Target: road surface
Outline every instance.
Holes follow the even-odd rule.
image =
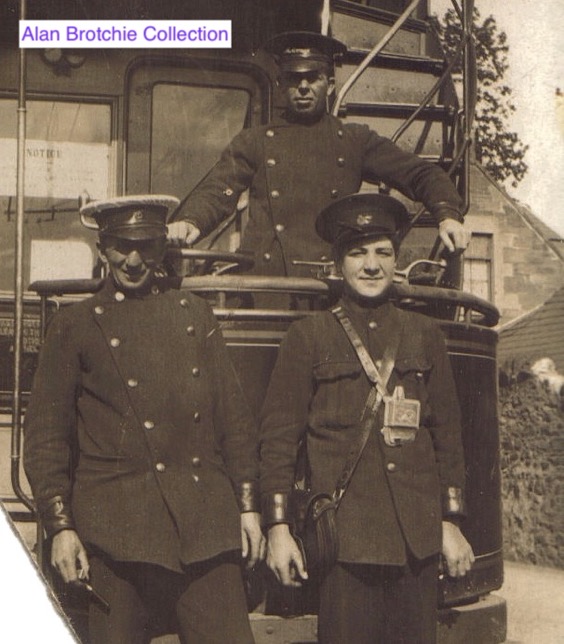
[[[508,631],[507,644],[564,644],[564,570],[540,567],[528,564],[509,562],[504,562],[505,582],[499,593],[507,601],[508,613]]]

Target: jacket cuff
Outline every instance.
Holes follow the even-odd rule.
[[[438,223],[448,218],[458,220],[456,221],[462,222],[463,220],[459,208],[455,205],[451,203],[447,202],[437,202],[430,207],[430,211],[432,215]]]
[[[452,516],[465,516],[465,505],[463,492],[461,488],[455,487],[447,487],[443,494],[442,505],[443,518],[447,519]]]
[[[260,506],[258,490],[258,484],[255,482],[242,482],[236,486],[236,495],[240,513],[251,512],[260,512]]]
[[[285,493],[271,493],[273,494],[263,495],[262,500],[262,516],[264,525],[268,526],[283,523],[291,524],[291,519],[289,507],[289,494]]]
[[[55,496],[38,505],[38,509],[44,528],[48,538],[52,537],[62,530],[69,529],[75,530],[75,526],[69,501],[60,496]]]

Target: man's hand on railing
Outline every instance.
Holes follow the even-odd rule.
[[[169,241],[172,245],[181,246],[187,245],[189,246],[196,242],[200,236],[201,232],[193,223],[186,221],[177,221],[168,224],[167,229],[167,236]]]
[[[456,252],[461,253],[465,251],[470,241],[470,234],[464,227],[462,223],[453,218],[446,218],[441,221],[439,225],[439,235],[443,243],[449,252]]]

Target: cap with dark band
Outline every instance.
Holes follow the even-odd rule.
[[[303,72],[314,71],[328,67],[332,68],[336,57],[346,53],[346,46],[338,40],[313,32],[301,31],[297,32],[285,32],[274,37],[265,44],[264,49],[274,56],[282,72]]]
[[[333,202],[320,213],[316,220],[316,230],[320,237],[333,245],[338,246],[371,236],[383,235],[397,239],[407,226],[409,222],[408,211],[402,203],[392,197],[375,193],[359,193],[344,197]]]
[[[133,195],[114,198],[106,201],[92,201],[83,206],[80,210],[81,221],[86,227],[96,230],[100,233],[133,240],[150,239],[161,237],[166,234],[166,224],[169,214],[179,205],[179,201],[176,197],[165,195]]]

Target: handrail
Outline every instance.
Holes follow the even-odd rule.
[[[476,60],[474,42],[472,35],[474,0],[465,0],[462,7],[463,11],[462,21],[463,31],[463,37],[468,37],[468,45],[464,51],[463,99],[464,103],[464,143],[468,142],[464,155],[464,177],[463,214],[466,214],[470,205],[470,156],[471,150],[470,145],[472,138],[472,128],[475,112],[477,92],[477,81]]]
[[[195,292],[213,294],[272,293],[321,296],[337,295],[341,288],[342,280],[338,278],[328,278],[324,280],[300,277],[239,275],[207,275],[186,277],[182,279],[181,288]],[[404,282],[392,286],[399,301],[415,300],[427,303],[448,304],[479,313],[483,318],[483,326],[495,326],[499,319],[499,312],[494,305],[472,294],[452,289],[433,286],[411,285]],[[46,281],[36,282],[31,287],[44,298],[71,293],[76,295],[80,293],[86,295],[97,291],[100,286],[100,280],[60,280],[52,282]],[[232,313],[233,317],[252,317],[254,309],[239,309],[239,313]],[[271,315],[257,309],[257,315]],[[276,309],[272,309],[272,314],[276,314]]]
[[[35,512],[32,500],[25,493],[22,488],[20,478],[21,440],[21,380],[23,345],[23,255],[25,172],[26,112],[26,48],[21,48],[19,52],[19,78],[17,120],[17,168],[15,248],[15,266],[14,289],[15,296],[14,315],[14,381],[12,397],[11,467],[11,481],[14,492],[18,498],[30,511]],[[26,13],[26,0],[20,0],[20,19],[25,19]]]
[[[455,54],[448,64],[440,77],[435,83],[422,100],[419,105],[409,117],[396,131],[390,138],[395,143],[403,134],[415,120],[417,117],[425,108],[429,103],[432,98],[440,88],[446,79],[448,77],[468,39],[463,37],[458,45]]]
[[[300,278],[253,276],[204,276],[183,278],[181,287],[194,292],[207,293],[232,293],[236,294],[253,292],[290,293],[318,295],[328,295],[339,290],[341,281],[336,279],[323,281],[312,278]],[[409,301],[419,301],[428,304],[448,304],[465,309],[465,316],[466,324],[470,322],[469,314],[474,311],[482,316],[481,326],[494,327],[499,322],[499,312],[493,304],[474,295],[453,289],[431,286],[412,285],[404,284],[394,284],[394,291],[400,306],[407,306]],[[237,315],[249,315],[241,312]]]
[[[332,110],[333,116],[338,116],[340,108],[344,98],[352,86],[373,60],[401,28],[414,10],[422,0],[413,0],[380,41],[376,44],[343,85],[337,96]]]

